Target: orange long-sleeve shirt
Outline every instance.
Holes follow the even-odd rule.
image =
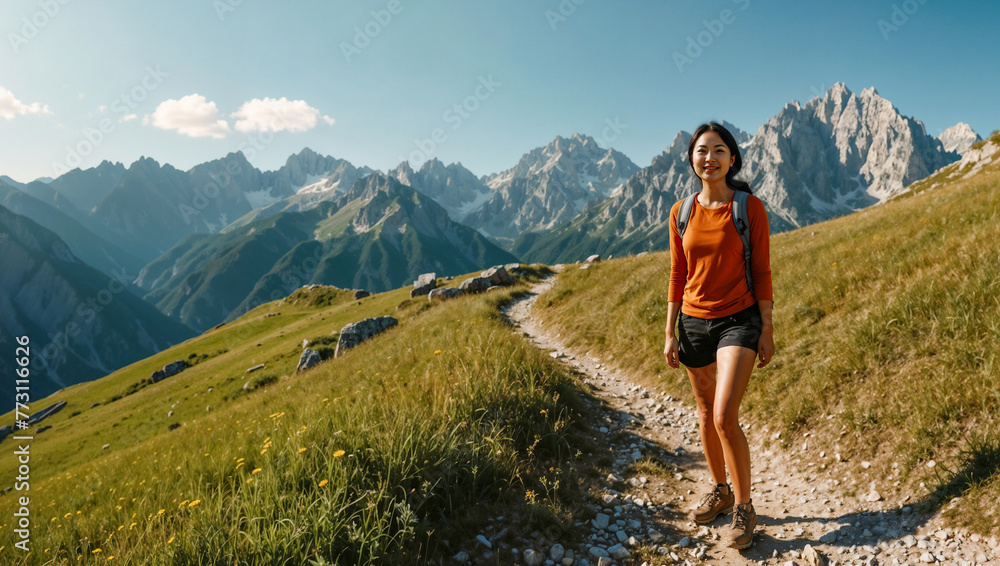
[[[681,202],[677,202],[672,208],[670,216],[671,239],[670,244],[672,260],[668,294],[669,302],[682,302],[681,311],[690,316],[707,319],[719,318],[732,315],[753,305],[759,300],[773,300],[772,284],[769,260],[769,225],[763,202],[751,194],[747,200],[751,245],[751,275],[756,296],[751,293],[747,284],[742,242],[733,222],[731,202],[717,209],[705,209],[696,199],[682,243],[677,230],[677,217]]]

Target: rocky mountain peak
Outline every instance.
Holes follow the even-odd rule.
[[[942,144],[945,151],[964,155],[974,144],[982,139],[972,128],[968,123],[960,122],[943,131],[937,138]]]

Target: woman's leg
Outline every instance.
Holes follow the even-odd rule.
[[[756,351],[738,346],[726,346],[717,350],[717,374],[711,416],[717,436],[721,443],[721,449],[733,481],[733,488],[736,504],[749,503],[751,480],[749,446],[740,426],[738,416],[739,408],[753,369],[756,356]],[[706,428],[703,422],[702,429]]]
[[[713,363],[707,366],[699,368],[686,368],[692,385],[698,409],[699,427],[702,445],[712,480],[716,484],[727,484],[726,473],[726,462],[722,444],[714,422],[713,409],[716,396],[716,379],[717,363]]]

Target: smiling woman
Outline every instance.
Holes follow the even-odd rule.
[[[735,510],[726,538],[734,549],[751,546],[757,518],[750,497],[750,457],[748,445],[738,420],[739,408],[754,366],[755,357],[759,357],[759,367],[767,366],[773,354],[772,289],[769,262],[769,227],[762,201],[751,195],[748,183],[734,179],[743,166],[739,148],[732,134],[724,126],[714,122],[700,126],[691,138],[688,150],[689,165],[701,180],[702,191],[674,205],[671,214],[671,270],[664,355],[672,368],[685,365],[698,407],[701,438],[710,473],[715,485],[692,514],[693,521],[703,524],[713,521],[718,515]],[[727,466],[734,486],[727,485]]]

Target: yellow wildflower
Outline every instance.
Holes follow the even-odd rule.
[[[300,448],[297,453],[300,454],[301,454],[307,451],[307,448],[305,447],[301,448]]]
[[[174,543],[175,537],[176,536],[171,536],[169,540],[168,538],[167,544],[172,544],[173,541]]]
[[[101,551],[101,549],[99,548],[92,550],[92,554],[99,554]]]
[[[333,453],[333,457],[338,458],[340,458],[344,456],[346,452],[343,450],[338,450]]]
[[[263,469],[258,467],[251,471],[252,475],[256,475],[258,473],[262,471],[262,470]]]
[[[442,350],[439,349],[434,351],[434,355],[438,355],[442,353]]]
[[[200,504],[202,500],[198,499],[191,502],[188,506],[190,508],[192,508]]]
[[[323,487],[325,486],[329,483],[327,479],[324,479],[319,482],[319,487]]]

